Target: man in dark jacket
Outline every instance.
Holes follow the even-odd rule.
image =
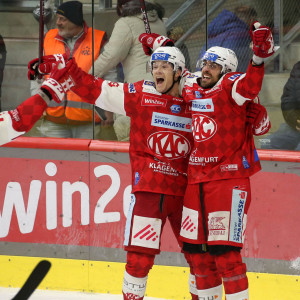
[[[231,49],[236,53],[239,62],[237,71],[242,72],[246,72],[250,60],[252,55],[252,51],[250,48],[251,39],[249,35],[250,26],[257,16],[257,12],[253,8],[246,6],[239,6],[232,12],[225,9],[208,25],[208,41],[207,48],[205,44],[200,52],[198,61],[199,61],[207,49],[213,46],[218,46]],[[196,70],[198,71],[201,69],[197,62]]]
[[[286,123],[282,123],[277,131],[269,136],[266,143],[262,144],[261,148],[268,149],[278,149],[293,150],[300,151],[300,60],[294,66],[291,72],[288,80],[284,87],[283,92],[281,99],[281,107],[284,119],[285,119]]]

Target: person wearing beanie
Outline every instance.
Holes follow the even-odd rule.
[[[97,114],[95,116],[95,127],[93,131],[93,106],[85,103],[78,96],[71,92],[68,92],[63,102],[59,105],[55,105],[46,109],[46,112],[40,123],[35,126],[32,131],[32,135],[37,135],[45,137],[78,138],[93,139],[95,135],[95,139],[116,140],[117,138],[113,129],[114,115],[110,112],[103,112],[102,117]],[[83,6],[81,2],[77,1],[68,1],[63,3],[57,8],[56,19],[56,28],[48,31],[45,36],[44,43],[44,55],[61,54],[66,54],[67,58],[74,57],[78,65],[87,72],[92,69],[92,28],[89,28],[83,18]],[[107,36],[105,32],[100,30],[94,30],[95,45],[94,60],[98,58],[101,48],[107,41]],[[31,95],[35,94],[37,90],[40,86],[41,82],[31,84]]]
[[[65,17],[74,24],[80,26],[84,25],[83,24],[83,18],[82,3],[78,1],[67,1],[69,2],[65,2],[60,5],[57,10],[57,14]]]

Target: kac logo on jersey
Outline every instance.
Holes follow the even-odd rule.
[[[170,129],[183,131],[190,132],[192,131],[191,124],[191,119],[189,118],[177,116],[166,114],[155,112],[153,112],[152,116],[151,125],[157,127],[166,128]]]
[[[181,109],[180,105],[175,105],[175,104],[171,106],[171,109],[172,113],[178,113],[182,110]]]
[[[193,100],[192,103],[192,111],[197,112],[213,112],[214,110],[214,106],[213,102],[211,98],[207,98],[205,99],[197,100]]]
[[[205,115],[199,114],[194,116],[193,121],[193,133],[195,141],[200,142],[206,141],[207,140],[213,137],[217,131],[217,123],[211,118]]]
[[[129,93],[135,93],[136,91],[133,83],[131,83],[128,85],[128,89]]]
[[[177,133],[168,131],[158,132],[154,133],[148,137],[147,143],[152,152],[154,152],[156,156],[160,157],[164,157],[170,159],[170,160],[185,157],[190,153],[191,147],[189,140],[185,137]]]

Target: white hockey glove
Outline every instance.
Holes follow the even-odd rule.
[[[275,50],[274,49],[274,43],[272,34],[270,28],[263,26],[258,22],[256,21],[251,25],[250,34],[253,44],[253,50],[254,54],[253,55],[252,60],[256,65],[260,65],[264,62],[264,58],[266,58],[274,54]]]

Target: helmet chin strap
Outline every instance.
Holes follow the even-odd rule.
[[[162,93],[162,94],[166,94],[174,87],[175,83],[180,81],[180,77],[181,77],[180,75],[176,81],[175,78],[175,73],[177,72],[174,72],[173,75],[173,82],[171,86],[167,91]]]

